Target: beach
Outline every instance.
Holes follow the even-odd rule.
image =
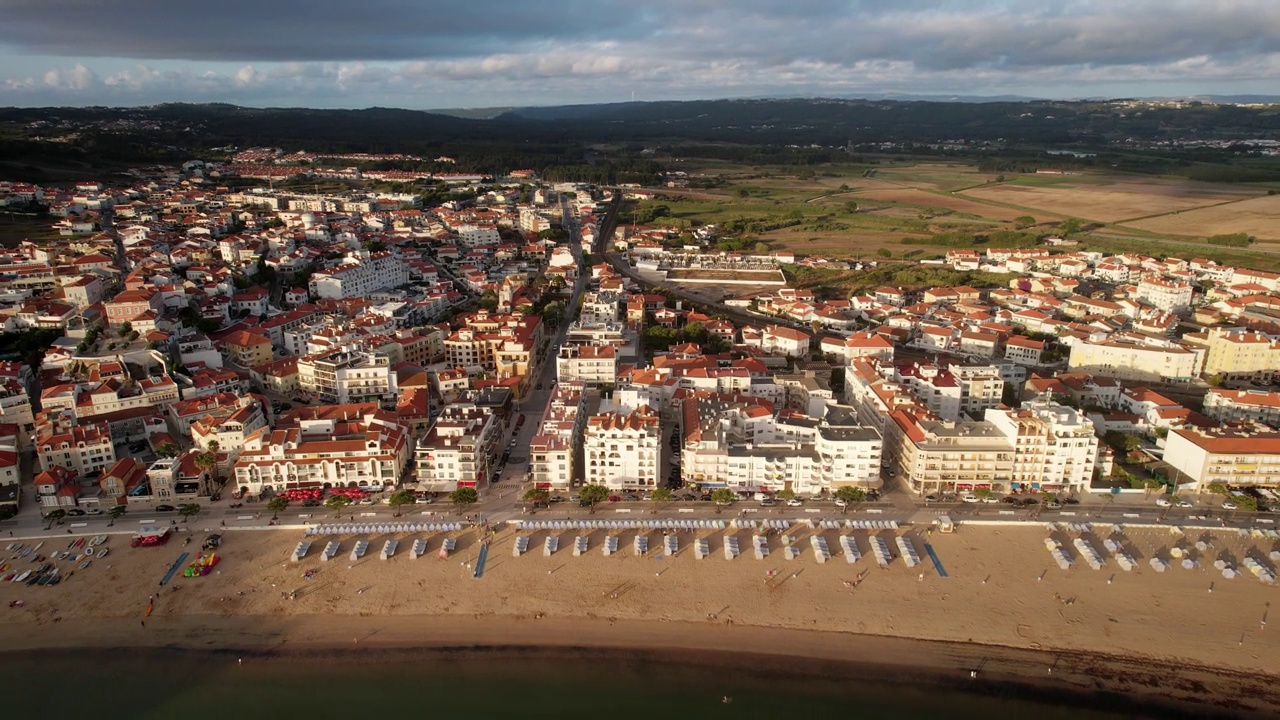
[[[1230,711],[1274,712],[1279,706],[1280,628],[1264,626],[1276,590],[1247,574],[1227,581],[1210,563],[1221,556],[1237,564],[1247,553],[1266,558],[1277,541],[1239,536],[1234,532],[1194,531],[1179,539],[1166,528],[1133,528],[1117,536],[1139,565],[1126,573],[1111,560],[1096,572],[1082,562],[1061,571],[1044,548],[1045,527],[1011,526],[962,526],[954,535],[903,530],[882,534],[910,536],[924,563],[908,569],[899,557],[882,570],[871,557],[867,531],[852,531],[865,557],[850,566],[840,554],[820,565],[809,548],[809,530],[794,531],[802,556],[784,560],[780,535],[769,537],[771,554],[762,561],[752,556],[749,530],[736,533],[746,553],[729,562],[720,551],[724,531],[697,531],[712,544],[709,558],[694,559],[691,533],[682,531],[677,556],[660,558],[661,534],[652,533],[648,557],[632,553],[633,531],[622,531],[618,556],[601,555],[602,531],[594,532],[588,553],[574,558],[570,532],[550,558],[542,554],[543,531],[532,533],[529,553],[513,558],[514,530],[498,532],[481,579],[471,577],[479,533],[458,532],[458,549],[449,559],[438,559],[439,536],[433,537],[427,556],[411,561],[405,539],[392,560],[378,559],[383,537],[372,537],[368,554],[354,563],[347,557],[355,538],[347,538],[334,561],[320,562],[321,539],[301,563],[287,560],[303,533],[289,530],[227,532],[215,573],[198,579],[178,576],[163,589],[157,584],[180,553],[195,551],[206,533],[196,529],[192,545],[129,549],[123,536],[110,539],[111,554],[54,588],[0,583],[0,603],[22,598],[24,608],[3,608],[0,636],[5,648],[150,647],[233,648],[266,653],[302,652],[309,647],[356,649],[408,647],[470,649],[488,647],[711,652],[857,665],[863,675],[1010,682],[1065,692],[1106,692]],[[1211,544],[1195,569],[1154,572],[1146,559],[1201,540]],[[941,578],[923,552],[927,538],[949,574]],[[838,532],[824,531],[832,550],[839,551]],[[1080,533],[1058,532],[1067,546]],[[150,597],[154,595],[154,610],[143,618]]]

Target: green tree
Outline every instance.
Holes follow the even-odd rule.
[[[524,493],[523,497],[524,501],[535,504],[544,504],[549,503],[550,498],[550,494],[547,490],[539,488],[533,488]]]
[[[1215,388],[1220,387],[1223,383],[1223,379],[1221,375],[1215,374],[1210,376],[1206,379],[1206,383]]]
[[[217,462],[217,455],[213,452],[204,452],[196,454],[194,461],[196,467],[201,470],[209,473],[211,479],[216,478]]]
[[[176,457],[179,452],[178,446],[173,441],[166,441],[159,446],[156,451],[157,456],[169,458]]]
[[[878,256],[884,258],[892,258],[892,252],[886,248],[880,248],[876,251]]]
[[[460,512],[468,506],[477,502],[479,498],[475,488],[469,487],[461,487],[456,489],[449,494],[449,500]]]
[[[1228,487],[1222,483],[1210,483],[1206,489],[1211,493],[1226,496],[1229,492]]]
[[[994,498],[995,494],[993,490],[989,488],[979,488],[974,491],[976,496],[985,501]]]
[[[793,489],[787,488],[782,489],[777,494],[778,499],[785,501],[792,500],[797,496]]]
[[[737,496],[733,491],[726,488],[720,488],[712,491],[712,499],[717,506],[716,510],[718,514],[722,507],[730,505],[737,500]]]
[[[1065,237],[1079,232],[1082,228],[1083,224],[1081,220],[1076,218],[1068,218],[1059,225],[1059,231],[1061,235]]]
[[[389,499],[389,505],[396,509],[395,516],[401,516],[400,508],[406,505],[412,505],[416,503],[416,497],[412,491],[408,490],[400,490],[392,495]]]
[[[751,194],[749,189],[744,186],[740,186],[734,191],[737,198],[744,199],[749,198]]]
[[[48,521],[47,529],[51,527],[54,523],[59,521],[66,516],[66,511],[59,508],[51,511],[44,516],[44,519]]]
[[[581,500],[588,502],[592,513],[594,511],[595,504],[606,500],[609,494],[608,488],[602,485],[587,485],[582,487],[579,493]]]
[[[652,493],[652,500],[659,502],[670,502],[672,499],[672,491],[668,488],[662,487],[660,488],[656,488]]]
[[[278,519],[278,514],[286,509],[289,504],[289,500],[283,496],[275,496],[268,501],[267,505],[267,509],[273,513],[273,520]]]
[[[1031,226],[1036,223],[1036,219],[1034,217],[1027,215],[1016,217],[1014,220],[1015,227],[1020,230]]]
[[[842,486],[835,491],[835,499],[845,502],[844,511],[846,512],[850,504],[863,502],[866,498],[866,493],[864,489],[852,486]]]
[[[111,519],[108,525],[114,525],[114,522],[127,514],[127,507],[124,505],[115,505],[108,512]]]
[[[128,321],[124,321],[120,326],[118,333],[119,337],[124,337],[129,334],[132,330],[132,324]]]
[[[335,515],[340,515],[343,510],[352,503],[351,498],[345,495],[330,495],[325,501],[325,507],[335,513]]]
[[[1256,499],[1250,496],[1243,495],[1233,497],[1233,500],[1237,505],[1240,510],[1255,512],[1258,508],[1258,503]]]
[[[200,513],[202,509],[201,505],[197,503],[186,503],[178,506],[178,512],[183,518],[183,523],[188,522],[190,518]]]

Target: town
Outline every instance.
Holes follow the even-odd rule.
[[[682,236],[670,229],[618,221],[620,207],[660,191],[541,181],[532,170],[512,169],[496,176],[356,170],[308,164],[320,159],[399,160],[402,156],[325,156],[254,147],[230,161],[136,168],[128,185],[83,182],[59,188],[0,181],[0,205],[45,210],[56,236],[7,248],[0,258],[0,311],[6,333],[49,333],[37,367],[11,354],[0,366],[0,509],[32,526],[68,517],[223,512],[233,525],[248,517],[225,509],[260,501],[276,515],[289,506],[449,503],[496,520],[558,508],[589,514],[601,503],[638,511],[658,503],[687,503],[692,512],[802,512],[811,507],[904,514],[932,505],[959,514],[997,503],[1002,513],[1073,513],[1070,505],[1129,505],[1153,518],[1179,512],[1252,523],[1280,505],[1280,392],[1280,274],[1206,260],[1076,251],[1058,237],[1032,249],[961,249],[899,266],[963,272],[968,284],[935,287],[903,282],[840,298],[788,286],[783,266],[874,268],[877,263],[713,248],[723,230],[707,225]],[[427,206],[420,195],[367,188],[320,193],[295,180],[437,180],[456,197]]]

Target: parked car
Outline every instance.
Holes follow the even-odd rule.
[[[66,511],[67,516],[82,516],[86,515],[86,511],[78,508],[71,508]]]
[[[991,496],[981,498],[982,503],[999,503],[1001,500],[993,495]]]
[[[962,501],[966,503],[977,503],[981,500],[975,495],[971,493],[965,493],[961,498]]]
[[[1021,500],[1021,504],[1024,506],[1033,506],[1038,504],[1038,499],[1034,497],[1026,497]]]
[[[940,499],[937,495],[931,494],[927,495],[923,498],[925,503],[933,503],[940,502]]]
[[[623,499],[617,495],[612,495],[607,498],[608,502],[619,502]]]
[[[1230,500],[1224,500],[1221,507],[1225,510],[1237,510],[1239,506],[1234,502]]]
[[[842,499],[838,498],[835,501],[835,505],[838,507],[848,507],[848,502]]]
[[[1189,508],[1193,507],[1193,503],[1187,500],[1183,499],[1176,500],[1176,507],[1183,508]]]
[[[87,514],[93,516],[105,514],[103,510],[96,508],[92,508],[87,510]]]
[[[1007,496],[1000,499],[999,502],[1009,504],[1021,504],[1019,498],[1012,496]]]
[[[789,507],[800,507],[803,505],[803,501],[798,498],[793,498],[786,501],[786,505]]]
[[[776,503],[771,499],[766,499],[758,501],[761,507],[773,507]]]
[[[1173,503],[1168,499],[1164,497],[1158,497],[1154,503],[1159,507],[1165,508],[1172,507]]]
[[[1059,502],[1055,500],[1046,503],[1045,507],[1048,509],[1060,509],[1063,505]]]
[[[159,505],[154,508],[155,511],[160,512],[171,512],[175,510],[175,507],[171,505]]]
[[[550,503],[559,503],[564,502],[565,499],[559,495],[554,495],[549,498]]]
[[[709,493],[704,493],[698,497],[700,501],[711,501],[713,496]]]

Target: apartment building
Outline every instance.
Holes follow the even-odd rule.
[[[164,311],[162,298],[160,292],[153,288],[123,291],[112,299],[104,303],[107,323],[111,328],[118,328],[125,322],[133,322],[148,312],[152,312],[156,316],[161,315]]]
[[[352,349],[345,349],[335,352],[305,357],[298,360],[297,365],[298,386],[305,391],[317,394],[324,401],[342,404],[372,402],[392,402],[396,396],[397,378],[389,358],[382,354]]]
[[[366,250],[359,250],[348,254],[342,263],[335,267],[312,275],[308,288],[312,298],[340,299],[363,296],[375,291],[407,284],[409,280],[408,265],[388,251],[371,252]]]
[[[1015,336],[1008,339],[1005,344],[1004,359],[1010,362],[1028,366],[1039,366],[1045,349],[1045,342],[1019,336]]]
[[[559,348],[556,360],[557,377],[558,381],[579,381],[594,387],[615,385],[617,378],[617,348],[613,346],[571,346],[567,345]]]
[[[299,488],[358,487],[362,485],[380,488],[399,483],[412,455],[412,442],[408,429],[399,424],[394,414],[380,409],[376,403],[321,405],[292,410],[280,418],[275,428],[259,428],[248,437],[232,469],[233,484],[239,489],[256,494],[266,490],[278,491]]]
[[[77,476],[83,477],[106,468],[117,460],[109,426],[106,422],[92,422],[68,427],[63,420],[50,420],[38,424],[36,445],[41,469],[48,471],[55,467],[67,468]]]
[[[1191,307],[1193,291],[1191,284],[1185,281],[1168,279],[1157,277],[1148,277],[1139,282],[1136,296],[1139,301],[1165,312],[1173,314],[1181,314],[1187,312]]]
[[[415,452],[416,476],[419,488],[436,492],[448,492],[461,487],[483,487],[489,479],[502,435],[502,425],[490,408],[467,403],[447,405],[426,434],[419,441]]]
[[[900,430],[901,445],[897,453],[898,468],[916,493],[965,492],[985,487],[998,492],[1010,489],[1015,465],[1015,445],[1004,432],[991,423],[983,421],[944,421],[922,420],[897,410],[891,417]]]
[[[584,389],[584,382],[569,380],[558,383],[542,416],[529,448],[530,477],[536,488],[560,491],[568,490],[580,475],[581,460],[578,455],[578,438],[582,436],[586,421]]]
[[[445,362],[452,367],[474,368],[495,373],[500,379],[528,375],[538,360],[536,350],[542,339],[542,329],[540,318],[517,313],[510,315],[491,315],[482,311],[464,319],[465,326],[457,330],[444,340]]]
[[[1270,380],[1280,368],[1280,342],[1265,335],[1242,328],[1223,329],[1211,328],[1204,332],[1187,334],[1182,340],[1198,348],[1203,348],[1204,362],[1203,372],[1207,375],[1217,375],[1226,380],[1253,379]]]
[[[628,413],[608,412],[592,416],[586,422],[582,442],[584,450],[584,483],[590,485],[603,485],[612,490],[629,490],[654,489],[665,473],[659,462],[661,442],[661,430],[658,413],[646,405]]]
[[[244,368],[256,367],[271,362],[274,356],[271,340],[266,336],[244,330],[237,330],[224,337],[221,341],[221,347],[228,360]]]
[[[1180,484],[1189,484],[1194,492],[1206,492],[1211,484],[1221,484],[1230,487],[1252,487],[1280,488],[1280,431],[1268,428],[1253,427],[1244,429],[1214,428],[1188,428],[1171,430],[1167,438],[1164,460],[1182,475],[1176,478]]]
[[[998,367],[986,365],[969,366],[921,363],[892,365],[892,379],[906,387],[921,405],[943,420],[958,421],[964,415],[979,416],[984,411],[1001,403],[1005,384]]]
[[[235,452],[244,446],[247,438],[257,430],[267,426],[267,418],[262,404],[253,397],[237,397],[236,406],[229,414],[223,413],[208,414],[197,418],[190,423],[190,434],[195,446],[203,450],[210,450],[214,441],[221,452]]]
[[[1174,342],[1147,336],[1119,335],[1100,341],[1081,340],[1072,345],[1068,364],[1071,371],[1083,371],[1128,380],[1184,381],[1199,375],[1203,356],[1202,351]]]
[[[1099,446],[1093,423],[1076,409],[1047,402],[1034,401],[1023,404],[1020,409],[987,409],[984,418],[1014,444],[1014,462],[1009,489],[1016,490],[1028,488],[1033,490],[1085,492],[1092,480],[1098,457]]]
[[[1215,388],[1210,390],[1204,395],[1203,413],[1208,417],[1221,422],[1250,422],[1280,428],[1280,392],[1256,390],[1232,390]]]

